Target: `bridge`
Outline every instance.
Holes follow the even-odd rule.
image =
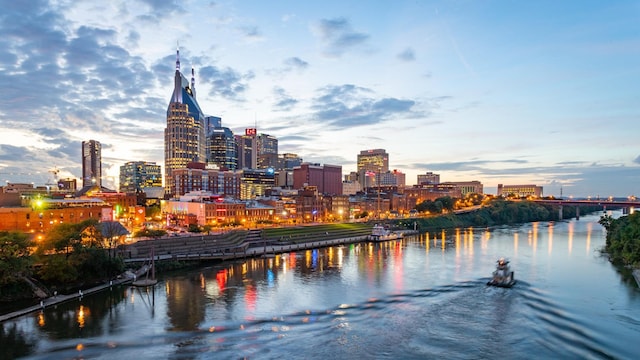
[[[634,212],[635,208],[640,207],[640,201],[635,200],[595,199],[597,200],[585,199],[536,199],[532,201],[543,204],[555,205],[559,206],[559,216],[562,220],[562,212],[563,206],[576,206],[576,218],[579,219],[579,206],[602,206],[604,211],[608,208],[622,208],[624,213],[630,214]]]

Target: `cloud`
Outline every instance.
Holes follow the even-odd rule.
[[[273,106],[275,111],[288,111],[292,109],[299,101],[289,95],[284,88],[278,87],[273,87],[273,93],[276,99],[276,101]]]
[[[255,76],[251,71],[243,75],[230,68],[220,69],[214,66],[206,66],[198,70],[199,74],[200,82],[206,83],[212,85],[208,95],[214,97],[221,96],[231,100],[241,100],[244,93],[247,89],[248,85],[247,81],[251,79]]]
[[[414,50],[411,48],[407,48],[405,49],[397,55],[397,58],[403,61],[408,62],[414,61],[416,59]]]
[[[144,15],[139,15],[137,18],[142,21],[153,22],[157,22],[162,19],[166,18],[170,18],[177,14],[184,13],[186,10],[181,6],[181,2],[177,1],[165,0],[136,0],[139,2],[146,5],[146,7],[149,11],[144,13]],[[135,6],[135,2],[133,2],[133,6]]]
[[[246,27],[242,27],[238,28],[242,35],[246,40],[250,42],[254,42],[263,40],[263,37],[261,33],[257,27],[253,26],[244,26]]]
[[[339,57],[351,50],[360,48],[366,43],[369,38],[369,35],[357,32],[353,30],[348,20],[344,18],[336,18],[332,19],[321,19],[315,28],[316,32],[325,46],[324,50],[324,54],[330,57]]]
[[[314,99],[312,109],[315,110],[314,118],[322,122],[324,126],[344,129],[345,128],[381,123],[399,115],[407,115],[412,113],[415,102],[411,100],[404,100],[393,98],[382,98],[376,99],[374,94],[371,90],[349,84],[338,86],[328,86],[319,90],[320,96]]]
[[[287,59],[286,60],[285,58],[284,63],[286,67],[301,70],[308,68],[309,64],[309,63],[297,57],[292,57]]]

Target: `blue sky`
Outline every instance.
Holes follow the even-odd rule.
[[[640,196],[640,1],[319,1],[172,1],[150,0],[108,1],[34,0],[29,2],[0,0],[0,155],[0,180],[44,184],[52,177],[48,170],[57,167],[61,177],[81,177],[81,141],[92,139],[102,142],[104,183],[116,182],[120,165],[128,161],[153,161],[164,166],[163,141],[167,105],[172,91],[176,47],[179,42],[183,73],[195,67],[197,99],[206,115],[222,116],[223,125],[240,134],[257,123],[258,131],[278,137],[280,152],[296,153],[306,161],[340,165],[345,173],[355,170],[357,154],[364,149],[383,148],[390,154],[390,167],[407,173],[407,184],[415,184],[417,175],[430,171],[441,174],[441,181],[481,180],[487,193],[494,193],[498,183],[543,185],[545,195],[584,196]]]

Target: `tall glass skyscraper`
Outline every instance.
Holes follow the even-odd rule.
[[[196,99],[195,82],[195,75],[193,67],[191,73],[191,83],[180,71],[179,49],[177,50],[176,59],[176,66],[174,78],[174,90],[167,111],[167,125],[165,129],[165,193],[171,195],[175,186],[175,180],[173,176],[173,170],[186,167],[189,162],[206,162],[206,154],[205,117]]]
[[[208,163],[217,165],[220,169],[227,170],[236,170],[238,163],[238,159],[236,141],[233,133],[228,127],[216,127],[210,131],[207,138],[208,144],[207,148]]]
[[[99,189],[102,185],[101,180],[102,175],[101,162],[101,143],[95,140],[82,141],[82,173],[83,187],[86,187],[96,185]]]

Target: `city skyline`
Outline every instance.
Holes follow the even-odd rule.
[[[182,70],[186,77],[194,67],[198,102],[206,115],[221,116],[223,125],[242,135],[247,127],[279,138],[279,153],[295,153],[307,162],[342,166],[343,173],[355,171],[358,152],[368,149],[385,149],[389,155],[389,168],[405,172],[408,185],[416,183],[417,174],[438,173],[442,181],[482,181],[486,193],[494,193],[498,184],[535,184],[544,187],[544,195],[583,196],[623,196],[640,194],[640,151],[635,135],[639,129],[636,84],[640,80],[638,2],[547,2],[523,3],[455,1],[372,3],[327,1],[315,4],[209,1],[162,2],[143,0],[98,5],[68,1],[0,2],[0,45],[5,51],[0,60],[0,173],[1,181],[47,183],[55,166],[60,177],[82,177],[81,142],[94,139],[102,144],[103,185],[115,188],[120,165],[134,160],[162,164],[167,105],[172,95],[176,45],[180,48]]]

